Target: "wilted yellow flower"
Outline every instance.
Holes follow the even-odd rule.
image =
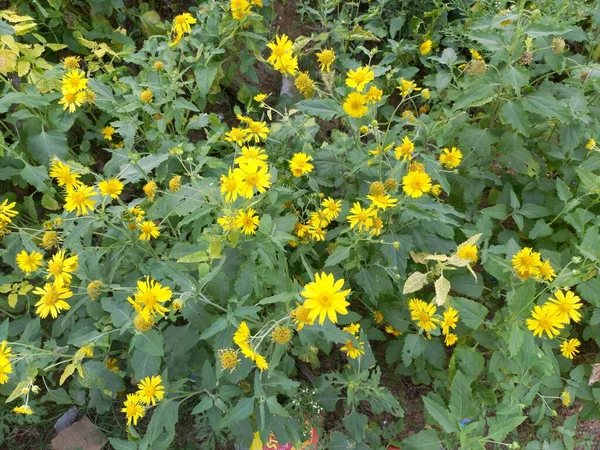
[[[320,70],[323,72],[331,72],[331,66],[336,58],[334,51],[331,49],[325,49],[316,53],[317,60],[320,65]]]
[[[78,56],[68,56],[63,59],[63,64],[65,68],[69,70],[78,69],[80,66],[80,57]]]
[[[143,186],[143,190],[149,201],[152,202],[154,201],[154,198],[157,191],[158,187],[155,181],[151,180]]]
[[[141,332],[144,332],[150,329],[154,326],[155,322],[154,318],[151,316],[146,316],[142,314],[137,314],[134,319],[134,325],[135,329]]]
[[[295,81],[295,86],[298,91],[306,97],[310,97],[314,90],[314,82],[309,76],[308,72],[300,72]]]
[[[230,372],[233,372],[240,361],[238,357],[238,351],[231,349],[220,349],[217,354],[219,359],[222,370],[230,370]]]
[[[253,99],[257,102],[261,103],[265,101],[268,96],[266,95],[268,94],[261,94],[263,93],[255,95]]]
[[[97,299],[100,295],[103,284],[101,280],[95,280],[91,282],[90,282],[87,287],[87,293],[91,300],[93,301]]]
[[[14,407],[12,411],[16,413],[25,415],[29,415],[33,414],[33,410],[32,409],[29,405],[25,404],[27,405],[17,406],[19,407]]]
[[[174,175],[169,182],[168,186],[170,191],[175,192],[179,191],[181,188],[181,176],[179,175]]]
[[[273,342],[283,345],[290,341],[292,334],[291,330],[287,327],[283,326],[277,326],[272,333],[271,337]]]
[[[149,103],[153,101],[153,94],[151,90],[149,89],[147,89],[141,92],[139,97],[142,102],[145,103]]]
[[[42,237],[42,241],[40,245],[45,249],[50,249],[56,246],[58,242],[58,233],[55,231],[46,231]]]

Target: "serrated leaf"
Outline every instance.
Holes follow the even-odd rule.
[[[427,282],[427,277],[429,272],[427,273],[422,273],[417,271],[412,273],[407,279],[404,286],[403,290],[403,294],[407,294],[415,292],[423,288]]]
[[[428,414],[432,416],[435,421],[443,428],[445,432],[450,433],[457,432],[459,431],[458,422],[458,418],[453,417],[451,413],[444,407],[440,405],[430,398],[428,397],[423,397],[423,401]]]
[[[346,247],[338,246],[327,259],[325,262],[324,267],[332,266],[337,264],[345,260],[349,257],[350,248]]]
[[[442,275],[435,281],[434,285],[436,294],[435,299],[435,303],[439,306],[444,305],[447,301],[449,292],[451,288],[450,282]]]
[[[489,431],[487,438],[489,440],[498,441],[502,441],[508,433],[516,429],[526,418],[526,416],[518,416],[499,421],[500,422],[490,426]]]
[[[227,428],[233,425],[238,423],[251,415],[254,409],[254,397],[250,398],[241,398],[238,402],[235,407],[230,410],[226,415],[219,423],[219,429]]]
[[[303,100],[295,104],[294,108],[308,115],[313,115],[325,120],[330,120],[336,117],[343,115],[343,111],[339,103],[339,102],[329,99],[320,99],[316,100]]]
[[[203,398],[193,409],[191,413],[191,414],[195,415],[196,414],[200,414],[206,411],[212,407],[213,406],[213,402],[212,398],[207,396],[207,397]]]
[[[463,322],[468,327],[474,330],[479,328],[487,316],[488,310],[484,305],[478,303],[468,299],[459,297],[453,297],[450,304],[459,311],[459,320]]]
[[[276,397],[274,396],[270,396],[272,397],[267,397],[266,401],[269,412],[275,415],[283,417],[290,417],[288,411],[279,404]]]

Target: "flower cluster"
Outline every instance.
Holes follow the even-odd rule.
[[[128,425],[137,425],[139,419],[145,415],[146,408],[150,406],[156,406],[157,402],[164,400],[165,388],[162,384],[162,379],[160,375],[144,377],[137,386],[139,391],[128,394],[121,410],[126,416]]]
[[[69,113],[74,113],[77,107],[79,107],[87,101],[93,101],[94,95],[92,91],[87,88],[88,78],[85,78],[84,72],[78,69],[73,69],[65,74],[62,80],[62,92],[63,96],[58,103],[63,106],[63,110],[69,110]]]
[[[524,280],[532,277],[536,279],[542,279],[547,281],[551,281],[557,276],[551,265],[549,260],[542,261],[541,254],[532,250],[531,248],[525,247],[515,254],[512,259],[512,263],[514,270],[518,277]]]
[[[271,55],[268,57],[267,62],[284,75],[289,75],[294,76],[298,70],[298,58],[294,55],[293,44],[286,34],[280,36],[276,36],[275,41],[269,43],[267,46],[271,51]]]

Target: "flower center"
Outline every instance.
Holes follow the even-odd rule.
[[[258,175],[255,173],[251,173],[253,174],[248,174],[246,177],[246,182],[251,185],[253,186],[257,184],[258,180]]]
[[[82,204],[86,201],[86,197],[85,193],[81,192],[75,192],[72,197],[75,204]]]
[[[320,298],[320,302],[323,307],[327,307],[331,306],[332,301],[332,297],[330,294],[326,293],[322,293]]]
[[[550,320],[547,318],[545,317],[539,320],[539,327],[546,330],[547,329],[551,328],[552,325]]]
[[[566,313],[570,312],[572,308],[570,304],[565,302],[559,304],[559,310],[565,313]]]
[[[48,270],[51,274],[56,276],[60,274],[61,273],[63,269],[63,265],[62,261],[50,261],[48,264]]]

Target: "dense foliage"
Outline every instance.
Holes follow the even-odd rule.
[[[163,449],[195,443],[201,448],[229,448],[234,442],[258,450],[271,434],[300,448],[315,426],[323,449],[383,449],[396,444],[407,450],[510,448],[574,450],[577,430],[582,421],[600,418],[600,272],[600,146],[600,7],[594,1],[488,1],[370,2],[233,0],[186,5],[53,0],[46,2],[18,2],[0,13],[0,64],[2,131],[0,143],[0,315],[0,396],[0,431],[7,440],[17,427],[49,423],[73,404],[97,419],[116,450]],[[419,402],[427,424],[417,429],[405,418],[406,390],[424,386]]]

